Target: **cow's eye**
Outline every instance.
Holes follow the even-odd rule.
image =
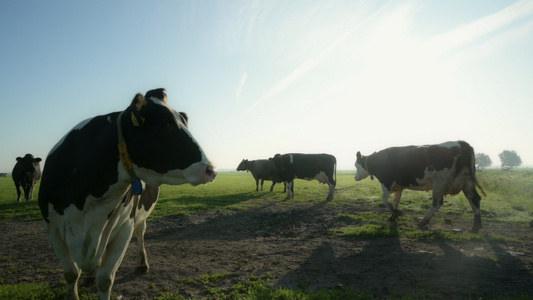
[[[169,128],[170,127],[170,123],[168,122],[164,122],[163,125],[164,128]]]

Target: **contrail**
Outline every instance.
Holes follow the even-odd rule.
[[[344,33],[322,52],[306,61],[287,76],[280,81],[277,85],[272,88],[252,105],[246,112],[249,112],[269,98],[278,93],[286,89],[290,85],[309,72],[322,62],[329,54],[351,34],[378,15],[382,10],[390,4],[393,1],[391,0],[385,4],[374,13],[358,24],[353,28]]]

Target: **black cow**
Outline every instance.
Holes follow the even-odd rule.
[[[21,203],[21,192],[20,188],[22,187],[24,194],[26,202],[29,202],[33,197],[33,191],[36,184],[41,177],[41,173],[40,164],[41,158],[37,157],[36,159],[32,154],[27,154],[23,157],[17,157],[16,160],[17,161],[13,169],[12,173],[12,177],[14,181],[16,188],[18,196],[18,203]]]
[[[259,180],[261,184],[261,191],[263,191],[263,186],[265,179],[273,182],[270,188],[271,193],[276,183],[282,182],[277,173],[277,171],[272,161],[266,159],[256,160],[251,160],[243,159],[237,168],[237,171],[250,171],[252,174],[256,182],[256,191],[260,190],[259,189]],[[283,192],[287,191],[286,190],[286,184],[284,184],[285,187]]]
[[[116,271],[120,264],[134,231],[139,242],[139,260],[138,271],[148,271],[148,264],[144,247],[144,234],[146,227],[146,219],[153,209],[158,198],[160,184],[174,185],[188,183],[195,185],[212,182],[217,173],[187,128],[187,122],[183,114],[178,113],[169,106],[164,89],[147,91],[145,97],[137,93],[129,107],[122,111],[94,117],[82,122],[71,130],[51,151],[47,158],[39,193],[39,202],[48,238],[63,267],[67,286],[67,299],[78,299],[77,284],[81,272],[95,272],[95,280],[101,299],[109,299]]]
[[[286,199],[294,198],[294,178],[309,180],[315,179],[324,184],[329,184],[329,193],[326,200],[328,201],[333,200],[336,183],[336,159],[333,155],[327,154],[309,154],[291,153],[289,154],[277,154],[272,158],[269,159],[274,162],[278,175],[284,182],[288,183],[287,195]]]
[[[401,213],[398,208],[403,189],[422,190],[433,190],[433,199],[431,208],[417,226],[423,227],[427,225],[434,214],[443,203],[443,197],[448,194],[453,195],[463,192],[469,201],[474,213],[474,224],[470,232],[477,233],[481,227],[480,203],[481,197],[477,192],[476,185],[485,194],[483,190],[479,185],[475,176],[475,156],[473,148],[467,143],[463,141],[455,141],[434,145],[397,147],[388,148],[367,156],[362,156],[358,151],[355,164],[356,170],[355,180],[359,181],[369,176],[377,178],[381,183],[383,194],[382,199],[386,207],[393,213],[390,219],[395,220]],[[393,206],[389,204],[388,199],[391,193],[394,193]]]

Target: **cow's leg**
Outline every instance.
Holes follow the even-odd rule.
[[[29,202],[29,200],[33,199],[33,193],[35,185],[35,183],[33,183],[30,188],[29,193],[29,199],[28,197],[27,202]]]
[[[24,196],[27,203],[29,202],[29,198],[30,188],[24,188]]]
[[[100,293],[100,299],[110,299],[111,291],[114,281],[116,272],[121,263],[127,248],[128,243],[131,239],[133,232],[133,221],[128,221],[130,224],[123,224],[116,234],[115,239],[111,240],[108,244],[100,265],[96,273],[96,286]]]
[[[433,197],[432,204],[429,211],[428,211],[424,217],[417,225],[419,227],[423,227],[427,225],[430,221],[433,216],[439,209],[443,203],[444,192],[443,192],[439,189],[434,187],[433,192]]]
[[[65,299],[72,300],[79,300],[78,291],[78,282],[81,272],[74,260],[65,242],[61,236],[60,236],[58,231],[54,230],[50,231],[48,228],[46,229],[48,238],[56,254],[59,259],[64,271],[64,276],[67,283],[67,291]]]
[[[20,184],[17,182],[15,182],[15,184],[17,192],[18,197],[17,199],[18,203],[21,203],[21,195]]]
[[[146,219],[145,219],[136,227],[134,231],[137,239],[138,251],[138,257],[136,271],[139,274],[144,274],[148,272],[149,270],[149,266],[146,252],[144,244],[144,236],[146,229]]]
[[[403,212],[402,212],[398,209],[399,205],[403,190],[402,190],[392,193],[394,194],[393,199],[392,211],[394,218],[395,219],[396,219],[400,216],[403,216]]]
[[[270,192],[272,192],[274,187],[276,183],[274,180],[270,188]]]
[[[284,186],[284,188],[283,192],[285,193],[287,189],[287,183],[285,182],[283,182]]]
[[[256,191],[260,190],[259,189],[259,179],[258,178],[254,179],[256,180]]]
[[[263,191],[264,179],[261,179],[261,191]]]
[[[475,188],[473,184],[468,186],[463,189],[463,192],[469,201],[470,204],[473,210],[474,216],[474,224],[470,232],[478,234],[480,228],[482,228],[481,220],[480,205],[481,196],[480,196]]]
[[[326,200],[326,201],[330,201],[333,200],[334,196],[335,189],[335,185],[331,183],[328,182],[329,187],[329,191],[328,196]]]
[[[389,221],[396,221],[398,217],[394,212],[389,202],[388,203],[388,199],[391,193],[387,188],[382,185],[382,193],[383,191],[382,197],[382,201],[387,209],[391,212],[392,212],[392,214],[389,218]]]
[[[294,192],[293,188],[294,184],[294,181],[291,181],[286,184],[288,185],[287,192],[287,196],[285,200],[287,200],[291,198],[291,191],[292,193],[292,198],[294,198]]]

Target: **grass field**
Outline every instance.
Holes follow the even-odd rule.
[[[188,185],[176,186],[162,186],[158,205],[150,217],[149,222],[169,216],[193,214],[202,211],[241,211],[255,208],[268,201],[277,201],[278,205],[295,206],[311,206],[324,201],[328,189],[326,185],[300,180],[296,180],[295,199],[284,201],[285,194],[279,192],[283,189],[283,184],[275,186],[276,193],[268,193],[271,182],[265,182],[265,192],[255,192],[255,183],[250,174],[243,172],[224,172],[219,174],[215,182],[208,185],[193,187]],[[371,238],[396,235],[411,239],[441,239],[452,238],[439,231],[420,232],[400,231],[387,225],[388,214],[385,210],[381,200],[381,189],[378,181],[368,179],[356,183],[353,178],[355,171],[338,171],[337,176],[337,185],[335,199],[327,204],[339,208],[339,217],[354,220],[364,220],[363,225],[349,225],[337,230],[332,234],[364,238]],[[533,169],[517,169],[512,171],[488,170],[478,173],[478,180],[488,196],[482,196],[482,217],[484,222],[492,220],[517,224],[527,226],[533,219]],[[274,289],[265,286],[266,279],[257,279],[243,284],[243,292],[233,295],[233,299],[329,299],[354,298],[371,299],[371,296],[359,294],[352,290],[308,292]],[[37,202],[38,192],[38,184],[34,194],[35,198],[29,203],[17,204],[15,187],[11,178],[0,178],[0,223],[8,221],[31,221],[42,220]],[[3,285],[0,277],[0,299],[60,299],[65,295],[63,290],[51,290],[44,284],[31,284]],[[405,191],[401,200],[400,209],[414,215],[422,216],[429,208],[431,192]],[[454,197],[446,197],[441,213],[456,215],[472,221],[472,213],[468,202],[462,194]],[[355,201],[365,201],[379,209],[372,212],[348,215],[342,215],[342,206],[352,205]],[[464,234],[453,237],[469,239],[469,235]],[[165,299],[174,299],[171,292]]]

